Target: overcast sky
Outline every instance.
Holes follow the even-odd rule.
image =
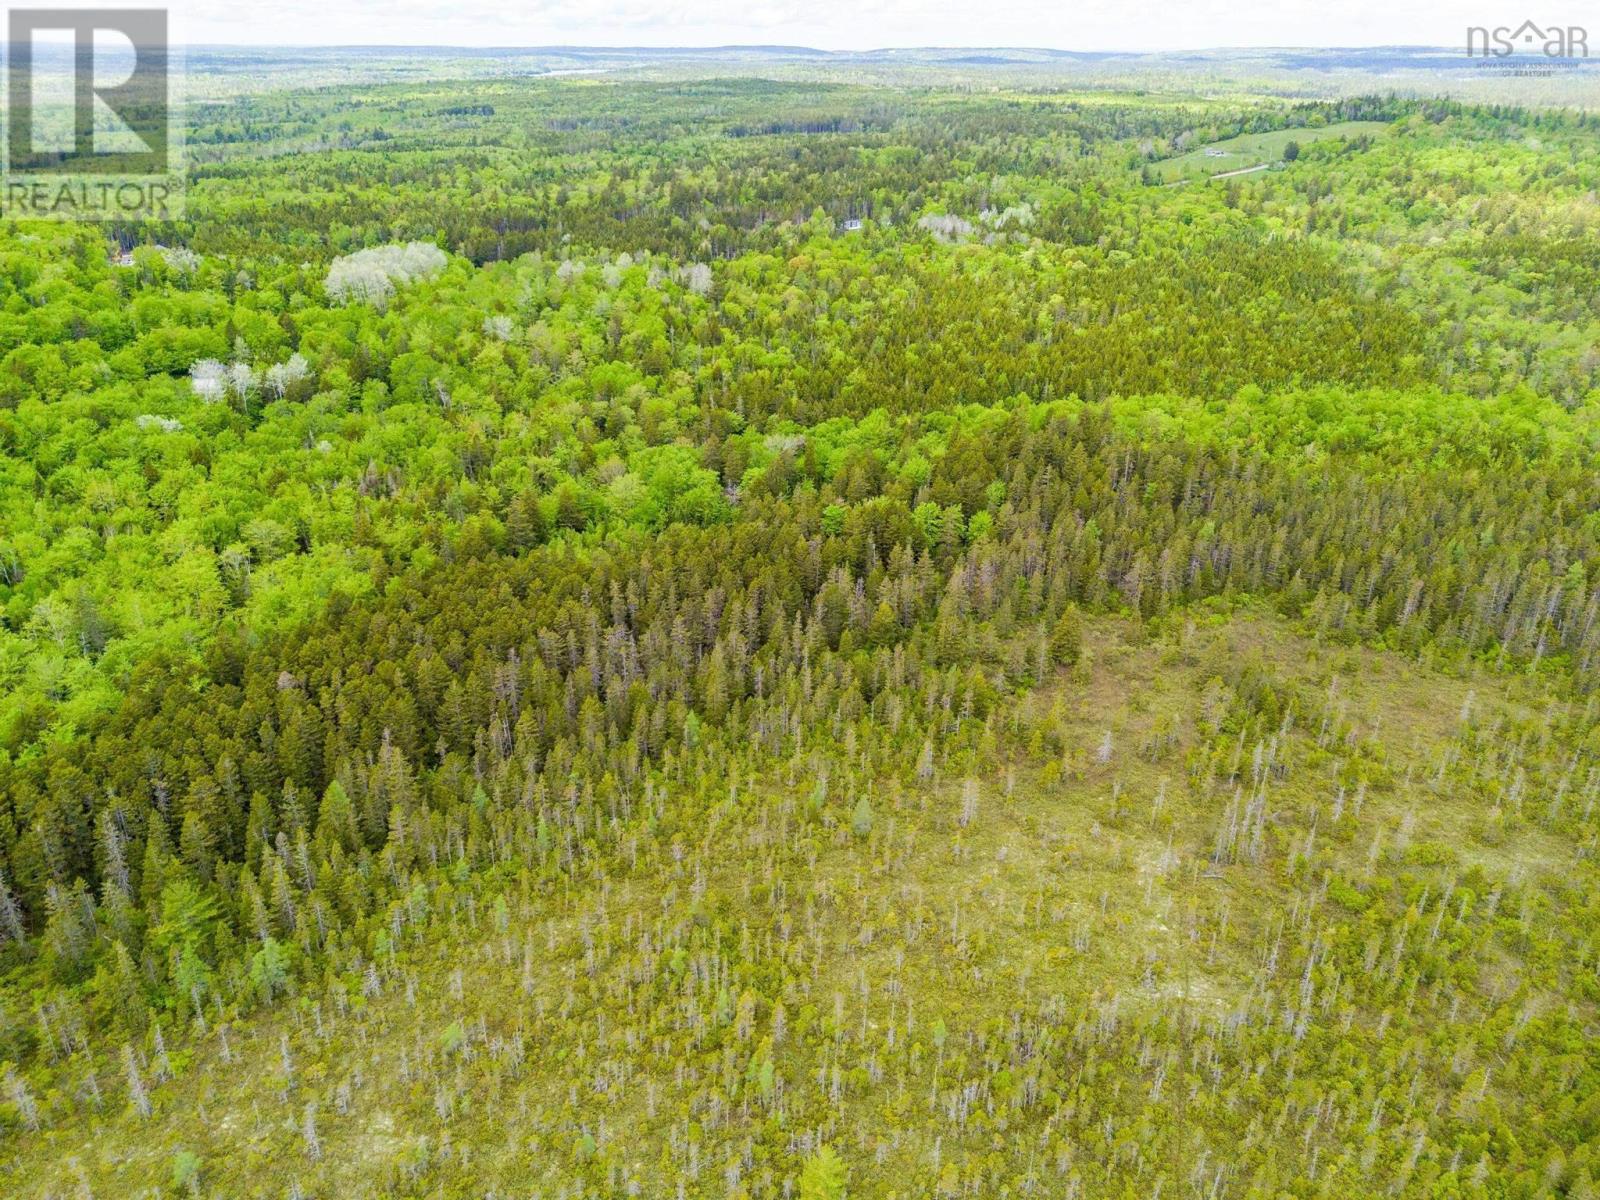
[[[411,44],[475,46],[791,44],[827,49],[859,49],[895,46],[1028,46],[1086,50],[1171,49],[1247,46],[1461,45],[1468,25],[1518,24],[1526,16],[1580,23],[1593,1],[1556,0],[1573,11],[1524,10],[1526,4],[1487,0],[1278,0],[1274,3],[1208,0],[793,0],[277,0],[245,6],[234,0],[173,0],[189,42],[278,45]]]

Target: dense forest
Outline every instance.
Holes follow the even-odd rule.
[[[0,225],[0,1192],[18,1196],[768,1197],[1600,1198],[1600,115],[1373,96],[1335,101],[702,77],[655,82],[598,77],[413,83],[250,92],[193,103],[187,217],[176,226]],[[1206,178],[1207,153],[1257,156]]]

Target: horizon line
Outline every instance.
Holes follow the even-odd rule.
[[[914,52],[992,51],[1073,55],[1092,54],[1165,54],[1281,50],[1306,51],[1310,50],[1354,52],[1396,50],[1455,50],[1454,46],[1428,43],[1310,44],[1199,45],[1190,47],[1144,48],[1116,47],[1075,48],[1039,45],[950,44],[910,44],[831,49],[794,43],[737,43],[673,44],[614,43],[476,44],[437,42],[258,42],[226,42],[207,41],[185,43],[194,48],[263,49],[439,49],[477,51],[487,50],[529,52],[570,51],[638,51],[647,52],[778,51],[825,55],[842,55]]]

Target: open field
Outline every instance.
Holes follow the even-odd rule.
[[[1384,137],[1388,131],[1388,124],[1376,121],[1343,121],[1320,127],[1295,128],[1243,135],[1215,142],[1151,164],[1151,170],[1162,183],[1199,179],[1256,168],[1274,166],[1282,162],[1285,147],[1292,141],[1303,147],[1327,140]]]

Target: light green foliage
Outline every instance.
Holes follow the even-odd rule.
[[[799,1194],[802,1200],[845,1200],[845,1166],[831,1147],[824,1145],[807,1158],[800,1177]]]
[[[198,1191],[202,1161],[190,1150],[180,1150],[173,1156],[171,1176],[171,1181],[174,1188],[192,1188]]]
[[[871,834],[874,816],[868,797],[863,795],[853,808],[851,818],[852,829],[857,837],[865,837]]]
[[[166,885],[161,894],[161,921],[151,932],[152,943],[166,950],[183,953],[199,953],[209,947],[212,924],[220,913],[215,901],[187,878],[175,878]]]
[[[269,1004],[282,992],[289,978],[290,958],[287,949],[273,938],[267,937],[250,959],[249,980],[259,992],[264,1002]]]

